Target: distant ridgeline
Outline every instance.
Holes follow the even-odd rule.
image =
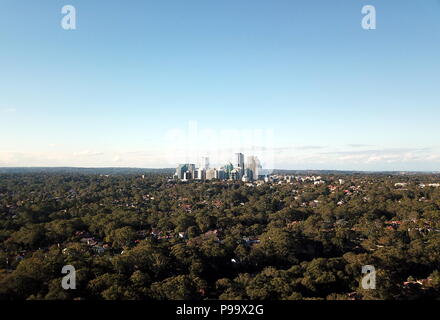
[[[150,168],[120,168],[116,167],[100,168],[61,167],[0,167],[0,174],[15,173],[61,173],[92,174],[113,175],[136,174],[169,174],[171,175],[175,173],[175,168],[169,168],[154,169]],[[271,173],[282,175],[301,175],[308,174],[306,175],[321,174],[343,174],[350,175],[367,174],[404,175],[427,174],[440,174],[440,172],[412,172],[390,171],[384,171],[372,172],[360,171],[316,170],[293,170],[275,169]]]
[[[339,174],[347,175],[413,175],[434,174],[439,174],[440,172],[432,172],[404,171],[406,172],[398,171],[359,171],[337,170],[291,170],[275,169],[272,174],[279,175],[315,175],[319,174],[324,175],[341,175]]]
[[[138,168],[87,168],[65,167],[11,167],[7,168],[5,167],[1,168],[0,166],[0,173],[66,173],[89,174],[118,175],[125,174],[143,174],[147,173],[164,174],[173,174],[176,169],[170,169],[166,168],[160,169]]]

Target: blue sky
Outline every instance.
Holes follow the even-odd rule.
[[[196,162],[202,154],[210,154],[212,163],[224,161],[223,156],[237,150],[259,155],[266,166],[295,169],[406,170],[440,170],[440,58],[440,0],[388,0],[301,0],[163,0],[159,1],[85,0],[1,0],[0,8],[0,166],[112,166],[171,167],[182,161]],[[60,27],[63,5],[74,5],[77,11],[77,30],[67,31]],[[361,28],[363,5],[375,5],[377,12],[377,29],[366,31]],[[199,133],[189,139],[189,129],[195,122]],[[248,133],[262,129],[263,137]],[[214,133],[215,138],[204,136],[206,130]]]

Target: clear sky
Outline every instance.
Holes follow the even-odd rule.
[[[200,155],[210,155],[212,163],[223,161],[222,156],[238,151],[258,154],[266,166],[290,169],[410,170],[440,170],[440,0],[434,0],[158,0],[43,0],[1,0],[0,5],[0,166],[108,166],[173,167],[180,161],[197,162]],[[77,9],[77,30],[66,31],[61,28],[61,7],[72,4]],[[377,12],[377,30],[363,30],[361,9],[364,5],[375,5]]]

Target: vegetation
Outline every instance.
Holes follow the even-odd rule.
[[[183,183],[170,180],[165,173],[107,175],[75,172],[16,172],[0,174],[0,300],[27,299],[319,299],[438,299],[440,295],[440,189],[428,184],[440,181],[439,175],[325,174],[317,184],[315,179],[293,179],[288,183],[281,177],[270,183],[254,184],[218,181]],[[360,287],[363,265],[374,265],[377,271],[377,290],[365,290]],[[76,270],[77,290],[64,290],[61,286],[63,265],[73,265]]]

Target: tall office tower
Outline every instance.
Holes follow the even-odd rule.
[[[235,161],[234,165],[238,171],[238,175],[237,180],[240,180],[244,174],[244,168],[245,170],[244,161],[244,155],[241,153],[236,153],[234,157],[234,161]]]
[[[194,173],[196,169],[196,168],[195,164],[187,164],[187,169],[190,173],[192,179],[194,177]]]
[[[187,170],[188,172],[188,168],[187,164],[181,164],[176,168],[176,172],[175,176],[176,175],[178,179],[184,179],[184,175]]]
[[[196,172],[197,172],[197,179],[200,180],[205,180],[206,178],[206,170],[202,168],[198,168]]]
[[[262,166],[259,159],[256,156],[255,159],[256,164],[255,168],[255,171],[253,173],[255,181],[256,180],[260,179],[259,178],[263,173]]]
[[[234,156],[234,167],[238,167],[241,169],[239,170],[244,170],[244,155],[241,153],[236,153]]]
[[[247,159],[246,168],[250,170],[252,173],[252,180],[258,180],[261,170],[261,165],[259,159],[255,156],[249,156]]]
[[[209,157],[202,157],[201,159],[201,163],[200,168],[205,169],[205,170],[209,169]]]

